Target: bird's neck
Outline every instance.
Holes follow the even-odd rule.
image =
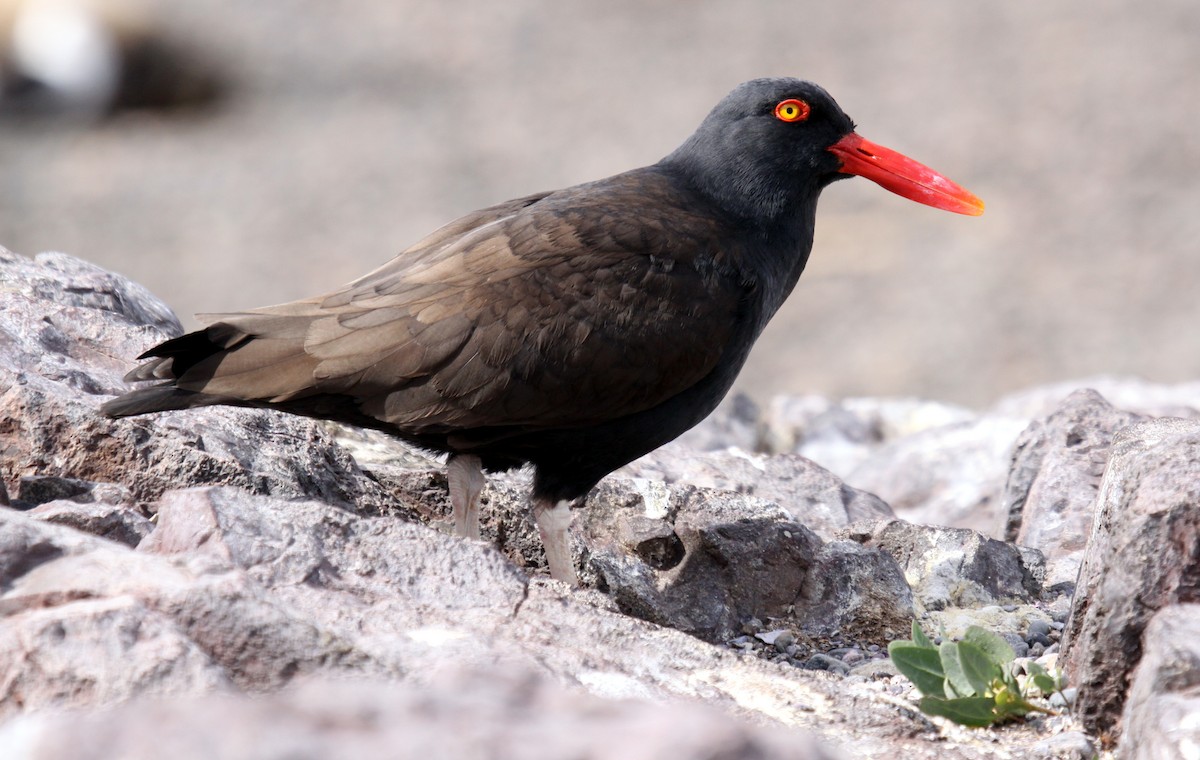
[[[779,171],[766,170],[743,153],[731,151],[706,151],[691,145],[689,141],[658,163],[658,168],[673,175],[741,225],[774,237],[785,236],[796,237],[798,225],[807,225],[807,234],[811,237],[811,226],[816,204],[822,185],[814,182],[810,185],[795,182],[795,177]]]

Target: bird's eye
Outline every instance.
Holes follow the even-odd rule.
[[[774,110],[775,117],[785,122],[795,122],[802,121],[808,118],[811,109],[808,103],[799,99],[787,99],[778,103]]]

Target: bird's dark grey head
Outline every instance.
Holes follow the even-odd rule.
[[[681,173],[698,189],[733,214],[765,225],[813,205],[821,189],[835,180],[848,175],[838,173],[842,162],[827,149],[855,128],[852,121],[825,90],[811,82],[788,78],[755,79],[741,84],[720,101],[691,136],[659,165]]]

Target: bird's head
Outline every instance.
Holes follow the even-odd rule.
[[[962,214],[977,215],[983,213],[983,203],[977,197],[933,170],[894,151],[864,140],[855,131],[854,123],[822,87],[796,78],[755,79],[738,86],[711,111],[694,134],[662,163],[683,172],[699,188],[735,214],[764,221],[773,220],[807,207],[811,210],[821,189],[834,181],[852,175],[863,176],[904,197],[930,206]]]

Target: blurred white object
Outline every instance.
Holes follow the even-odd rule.
[[[69,106],[86,110],[101,110],[111,102],[116,93],[121,73],[121,54],[114,31],[98,11],[97,4],[72,0],[40,0],[20,3],[11,28],[11,63],[20,75],[54,92]]]
[[[169,39],[158,23],[149,0],[0,0],[0,108],[4,111],[67,114],[84,118],[102,115],[117,107],[168,106],[197,102],[213,95],[215,83],[201,57],[192,56],[179,39]]]

